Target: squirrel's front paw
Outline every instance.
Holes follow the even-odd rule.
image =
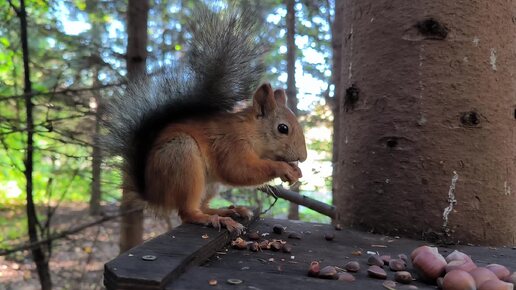
[[[279,162],[279,168],[277,176],[281,178],[281,180],[285,182],[289,182],[291,184],[296,183],[298,179],[302,177],[302,173],[300,169],[297,165],[289,163],[283,162]]]

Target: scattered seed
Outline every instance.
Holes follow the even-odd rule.
[[[229,279],[228,278],[227,283],[233,285],[238,285],[242,283],[243,281],[239,279]]]
[[[400,254],[399,253],[398,258],[402,260],[406,263],[408,263],[408,258],[406,254]]]
[[[380,256],[375,254],[368,257],[367,264],[370,265],[375,265],[379,267],[383,267],[384,266],[384,262]]]
[[[202,234],[202,239],[208,239],[209,238],[208,234],[204,234],[203,236]]]
[[[278,251],[281,250],[282,246],[281,243],[280,243],[276,241],[272,242],[270,244],[270,249],[274,251]]]
[[[393,259],[389,261],[389,267],[391,271],[402,271],[406,270],[406,264],[403,260],[399,259]]]
[[[396,285],[396,282],[389,280],[386,281],[385,280],[383,284],[381,284],[385,287],[384,288],[391,290],[395,290],[396,288],[395,289]]]
[[[254,252],[258,252],[260,249],[259,244],[257,242],[253,242],[253,243],[249,245],[249,249]]]
[[[267,260],[270,262],[274,262],[275,261],[274,258],[272,258],[272,257]]]
[[[358,272],[360,268],[360,266],[358,262],[356,261],[351,261],[347,263],[346,262],[345,269],[346,271],[351,272]]]
[[[391,256],[389,255],[383,255],[379,257],[383,260],[384,264],[384,265],[388,265],[390,260],[391,260]]]
[[[362,251],[360,250],[356,250],[351,253],[353,256],[361,256],[362,255]]]
[[[211,286],[215,286],[219,283],[218,282],[216,279],[212,279],[208,281],[208,284]]]
[[[258,244],[259,248],[263,250],[264,249],[270,249],[269,242],[268,240],[265,240],[263,241]]]
[[[318,261],[312,261],[309,267],[308,274],[308,276],[313,277],[317,277],[319,275],[320,271],[320,265]]]
[[[300,240],[302,238],[300,234],[297,232],[291,232],[288,236],[288,238],[292,239],[296,239]]]
[[[405,284],[407,284],[411,283],[413,279],[410,272],[404,271],[399,271],[395,273],[394,277],[395,281]]]
[[[232,242],[231,244],[234,248],[242,250],[247,248],[247,242],[241,238],[240,237],[233,241]]]
[[[323,268],[321,268],[319,274],[319,278],[326,279],[338,279],[337,271],[336,271],[335,267],[331,266],[327,266]]]
[[[331,241],[334,240],[335,236],[334,233],[330,232],[326,232],[324,237],[327,241]]]
[[[260,239],[260,235],[256,232],[252,232],[248,234],[249,241],[250,240],[256,241]]]
[[[356,280],[354,276],[351,274],[344,272],[338,274],[338,280],[350,282],[352,282]]]
[[[372,265],[374,266],[370,266],[367,271],[369,276],[373,278],[382,279],[386,279],[387,277],[387,273],[383,269],[376,265]]]
[[[285,227],[284,227],[280,224],[276,224],[274,225],[273,226],[273,232],[277,234],[281,234],[285,231]]]

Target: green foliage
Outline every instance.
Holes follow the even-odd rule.
[[[123,82],[125,74],[125,25],[126,1],[97,1],[77,0],[67,1],[26,0],[28,24],[31,76],[33,91],[35,134],[34,177],[34,198],[39,205],[90,200],[92,148],[95,126],[95,112],[101,101],[122,90],[122,86],[98,87]],[[7,208],[25,204],[24,160],[26,143],[25,124],[25,109],[23,101],[23,67],[18,18],[7,1],[0,1],[0,111],[0,206]],[[326,1],[306,0],[296,4],[297,22],[298,67],[306,74],[323,83],[329,82],[331,9],[326,6]],[[184,30],[184,26],[197,1],[153,0],[149,17],[148,71],[155,72],[182,56],[188,37]],[[241,0],[240,5],[259,7],[257,17],[264,19],[264,40],[271,48],[266,60],[270,68],[268,78],[276,86],[285,87],[285,8],[282,0],[252,1]],[[116,160],[104,160],[102,167],[102,180],[103,200],[107,202],[119,201],[121,177]],[[331,127],[331,119],[328,115],[328,108],[320,103],[323,90],[314,95],[304,92],[298,96],[312,97],[309,108],[313,113],[306,112],[303,120],[306,127]],[[262,194],[242,190],[233,192],[233,196],[215,200],[213,206],[226,206],[230,203],[261,204],[266,209],[271,201]],[[15,238],[15,232],[24,233],[25,220],[21,218],[11,222],[0,220],[1,236],[7,238]],[[310,150],[322,152],[316,159],[322,162],[330,161],[331,141],[313,138],[308,144]],[[268,214],[273,216],[286,217],[288,205],[280,199]],[[330,176],[326,176],[321,185],[303,185],[301,190],[314,190],[329,191]],[[312,221],[329,221],[320,215],[301,208],[301,218]]]

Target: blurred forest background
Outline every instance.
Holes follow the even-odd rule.
[[[40,289],[38,277],[48,272],[54,289],[102,289],[102,264],[118,255],[121,175],[116,166],[117,160],[104,159],[93,136],[103,132],[100,123],[103,105],[114,93],[123,93],[127,75],[127,11],[132,1],[90,0],[0,0],[0,197],[0,289]],[[331,204],[332,99],[333,87],[331,80],[332,22],[334,14],[334,0],[279,0],[249,1],[241,0],[238,5],[254,6],[263,23],[270,51],[267,57],[267,79],[276,87],[286,88],[293,100],[305,129],[309,150],[309,161],[301,165],[304,175],[303,181],[298,189],[304,194]],[[188,36],[183,29],[191,11],[200,0],[150,0],[148,13],[147,74],[154,74],[182,56]],[[248,190],[231,190],[213,202],[216,207],[238,204],[259,205],[266,209],[274,200],[264,193]],[[266,215],[282,218],[298,218],[305,221],[330,222],[329,218],[302,207],[293,206],[279,199]],[[155,236],[178,224],[177,218],[165,219],[145,213],[145,239]],[[227,1],[205,1],[223,7]],[[39,260],[37,269],[30,252]]]

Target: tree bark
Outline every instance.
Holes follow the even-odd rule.
[[[127,30],[128,38],[126,58],[128,80],[130,81],[141,75],[145,74],[146,70],[147,46],[147,22],[149,7],[149,0],[130,0],[128,4],[127,19]],[[120,254],[143,242],[143,209],[123,216],[121,222],[120,249]],[[138,202],[132,197],[134,193],[127,191],[127,186],[123,186],[123,195],[121,205],[121,211],[127,211],[140,206]],[[127,185],[127,178],[124,174],[123,183]]]
[[[340,163],[338,157],[339,151],[340,125],[339,127],[340,119],[339,108],[341,102],[344,98],[342,86],[339,85],[342,73],[341,68],[343,32],[343,27],[344,1],[336,1],[335,6],[334,20],[332,24],[332,76],[331,80],[334,85],[334,95],[333,100],[330,105],[333,113],[333,119],[332,168],[332,177],[339,176]],[[338,178],[332,178],[332,200],[334,201],[339,198],[335,195],[340,191],[341,185]]]
[[[296,19],[295,6],[295,0],[286,0],[286,6],[287,10],[286,19],[286,34],[287,56],[287,88],[286,92],[288,97],[288,107],[297,115],[298,112],[297,107],[298,100],[297,99],[297,94],[295,76],[296,54],[295,33],[296,35],[295,26]],[[288,219],[297,220],[299,219],[299,206],[294,203],[289,203]],[[295,184],[290,189],[299,193],[299,185]]]
[[[337,141],[339,169],[333,179],[338,183],[335,194],[341,222],[359,229],[444,242],[474,243],[495,245],[514,244],[516,239],[516,195],[512,193],[515,180],[515,102],[516,48],[514,17],[516,10],[516,2],[497,0],[487,2],[434,0],[434,1],[343,0],[345,7],[342,26],[343,39],[340,88],[345,97],[339,106],[338,124],[340,137]]]
[[[99,215],[101,212],[101,207],[100,203],[101,199],[101,173],[102,155],[98,138],[94,138],[93,142],[92,155],[92,173],[91,194],[89,208],[90,215]],[[102,104],[101,100],[100,91],[95,92],[95,100],[96,104],[95,113],[95,127],[94,136],[100,136],[100,132],[102,116]],[[99,75],[99,68],[97,65],[94,71],[94,87],[100,86]]]
[[[39,237],[37,227],[39,223],[33,198],[33,165],[34,143],[33,136],[34,132],[34,128],[32,94],[32,85],[30,77],[30,59],[28,46],[27,17],[24,0],[20,0],[19,8],[14,7],[11,2],[9,2],[17,14],[20,20],[21,40],[23,57],[24,73],[24,97],[26,112],[26,125],[27,135],[26,154],[24,162],[24,174],[26,181],[26,210],[28,225],[28,231],[30,243],[38,243]],[[52,284],[49,267],[48,258],[44,250],[44,245],[40,245],[31,249],[32,257],[36,265],[41,289],[48,290],[52,288]],[[51,246],[49,242],[48,246]]]

